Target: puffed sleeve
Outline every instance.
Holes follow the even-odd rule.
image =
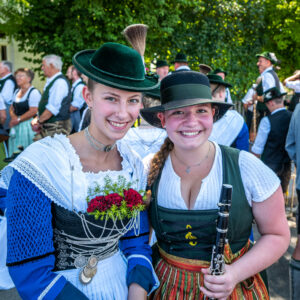
[[[7,265],[12,279],[22,299],[70,299],[71,294],[73,299],[88,299],[83,293],[65,279],[62,275],[52,272],[55,262],[53,242],[51,204],[51,200],[31,182],[18,172],[14,170],[9,186],[7,197],[8,242],[7,255]]]
[[[136,283],[143,287],[147,291],[148,295],[159,286],[159,282],[157,277],[152,266],[152,261],[151,256],[152,252],[151,248],[149,244],[149,225],[147,211],[140,212],[140,223],[138,235],[136,235],[136,230],[134,229],[130,230],[127,234],[122,237],[120,241],[120,248],[126,257],[128,262],[127,278],[127,282],[128,286],[132,283]]]

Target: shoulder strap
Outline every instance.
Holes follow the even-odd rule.
[[[280,82],[277,74],[273,69],[268,71],[274,78],[276,87],[276,88],[280,90]]]

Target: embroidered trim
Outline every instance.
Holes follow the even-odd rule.
[[[46,288],[40,295],[38,298],[38,300],[42,300],[50,290],[55,284],[62,276],[62,274],[58,274],[60,275],[57,275],[54,279]]]

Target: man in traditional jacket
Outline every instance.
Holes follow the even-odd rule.
[[[264,104],[263,95],[266,91],[272,88],[276,87],[281,93],[285,93],[283,86],[279,80],[278,76],[273,67],[274,64],[279,64],[279,60],[276,57],[274,53],[270,52],[265,52],[255,55],[258,59],[257,65],[262,80],[261,81],[256,88],[256,92],[253,96],[253,100],[258,100],[257,106],[258,120],[258,125],[260,121],[267,113],[268,115],[268,110]]]
[[[282,93],[277,87],[273,87],[265,92],[263,99],[270,113],[269,115],[264,117],[260,122],[257,135],[253,146],[251,150],[256,156],[261,157],[262,161],[272,169],[277,174],[281,181],[282,189],[284,193],[287,191],[291,173],[291,161],[285,149],[285,144],[292,113],[284,107],[283,96],[287,93]]]
[[[16,82],[12,74],[12,63],[8,61],[3,61],[1,62],[0,63],[0,124],[2,124],[1,128],[0,129],[0,134],[4,135],[8,135],[10,117],[9,116],[9,109],[12,102],[14,92],[16,88]]]
[[[44,57],[42,63],[42,70],[47,79],[44,87],[44,91],[38,109],[38,116],[32,120],[32,124],[33,130],[37,132],[34,140],[38,140],[47,136],[52,136],[56,133],[70,134],[71,130],[71,125],[69,108],[70,106],[71,96],[69,82],[61,72],[62,66],[62,61],[60,57],[52,54]]]

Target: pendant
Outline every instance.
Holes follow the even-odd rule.
[[[74,266],[78,269],[80,269],[84,267],[87,263],[87,261],[86,257],[82,256],[84,255],[79,255],[75,258],[74,262]]]
[[[96,256],[93,255],[89,257],[88,262],[84,268],[82,270],[79,275],[79,279],[82,284],[87,284],[91,282],[92,278],[96,275],[97,271],[97,266],[98,260]]]

